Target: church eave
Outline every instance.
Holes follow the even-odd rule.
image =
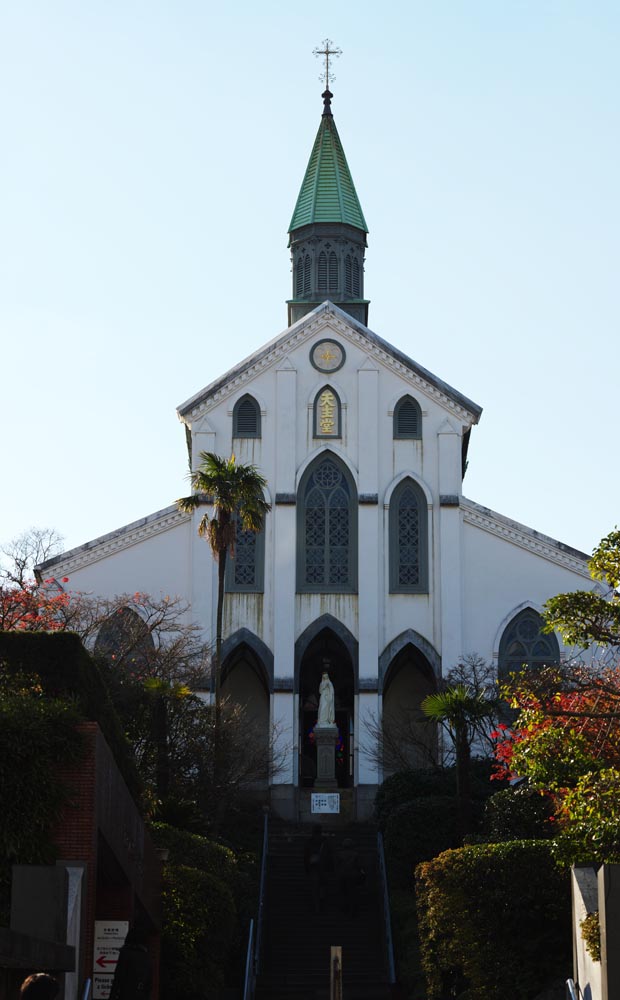
[[[179,419],[183,422],[216,395],[228,384],[236,380],[253,367],[258,366],[272,355],[270,363],[286,352],[285,343],[293,340],[306,327],[315,323],[322,313],[330,313],[367,340],[374,348],[388,356],[391,360],[422,380],[470,414],[473,423],[478,423],[483,408],[459,392],[390,344],[337,305],[326,300],[256,352],[249,356],[222,376],[191,397],[177,408]]]

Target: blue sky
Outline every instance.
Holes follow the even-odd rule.
[[[185,436],[174,411],[177,405],[285,328],[290,279],[286,231],[321,114],[320,65],[311,52],[327,36],[344,51],[335,67],[334,114],[370,231],[366,266],[371,328],[485,408],[472,435],[464,493],[474,500],[587,552],[617,523],[620,470],[618,439],[620,201],[619,194],[620,5],[520,0],[334,3],[318,12],[287,2],[235,3],[148,0],[15,0],[0,6],[0,80],[3,150],[0,160],[0,390],[3,484],[0,500],[0,542],[33,525],[56,527],[71,547],[167,505],[187,490]]]

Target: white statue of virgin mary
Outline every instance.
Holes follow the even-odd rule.
[[[322,678],[319,688],[320,697],[319,699],[317,727],[335,726],[335,709],[334,688],[327,672],[323,671]]]

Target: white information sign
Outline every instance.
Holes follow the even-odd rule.
[[[312,793],[311,798],[311,812],[325,814],[339,814],[340,810],[340,793]]]
[[[123,944],[129,928],[129,922],[124,920],[95,921],[93,965],[93,1000],[108,1000],[120,949]]]

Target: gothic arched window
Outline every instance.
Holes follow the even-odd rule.
[[[352,290],[352,294],[356,297],[360,297],[360,265],[358,260],[354,258],[352,265],[353,271]]]
[[[329,256],[329,288],[330,292],[337,291],[339,286],[338,273],[338,262],[336,253],[332,251]]]
[[[313,413],[313,437],[318,438],[341,438],[341,409],[340,400],[336,392],[330,386],[326,386],[318,392],[314,402]]]
[[[352,272],[352,258],[348,253],[345,258],[345,294],[349,295],[353,295]]]
[[[419,486],[411,479],[407,478],[401,482],[392,494],[389,510],[389,527],[390,593],[428,593],[428,509],[425,495]]]
[[[306,295],[310,294],[311,288],[311,260],[310,255],[307,254],[304,258],[304,274],[303,293]]]
[[[298,513],[298,555],[297,564],[298,592],[355,592],[357,588],[357,495],[354,483],[347,469],[333,455],[325,454],[312,464],[303,476],[299,489],[297,509]]]
[[[296,264],[295,283],[295,292],[296,296],[300,297],[303,295],[304,275],[304,259],[301,255],[297,260]]]
[[[264,561],[265,541],[264,530],[257,532],[245,530],[238,519],[235,530],[235,537],[234,558],[229,553],[226,564],[225,585],[227,592],[247,592],[262,593],[264,588]]]
[[[237,401],[233,410],[233,437],[244,438],[260,438],[261,434],[261,419],[260,408],[256,400],[250,395],[245,394],[241,399]]]
[[[135,610],[126,606],[117,609],[102,623],[97,635],[94,648],[95,657],[100,658],[112,666],[120,666],[140,674],[146,670],[152,658],[154,650],[153,638],[145,622]]]
[[[327,254],[323,251],[319,254],[318,263],[318,292],[327,292],[328,288],[328,281],[327,258]]]
[[[534,669],[560,664],[560,653],[558,641],[554,633],[544,634],[542,630],[544,622],[541,616],[532,608],[526,608],[515,616],[503,632],[500,642],[498,662],[498,676],[503,678],[514,672],[518,672],[525,667]]]
[[[394,409],[394,418],[393,437],[396,439],[420,439],[422,436],[422,416],[420,407],[416,400],[407,395],[401,398],[397,403]]]

